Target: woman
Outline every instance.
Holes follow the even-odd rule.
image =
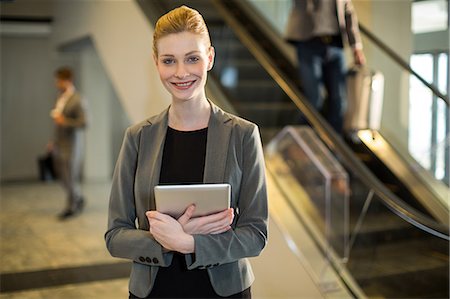
[[[172,102],[169,108],[161,113],[129,128],[126,133],[114,174],[110,200],[108,227],[105,237],[108,249],[112,256],[131,259],[133,263],[129,286],[131,298],[185,297],[198,298],[228,297],[239,298],[251,298],[250,287],[254,279],[250,264],[246,258],[259,255],[267,241],[267,200],[263,153],[257,126],[221,110],[206,98],[205,87],[208,71],[212,68],[215,55],[206,25],[201,15],[195,10],[182,6],[161,17],[156,24],[153,44],[154,58],[162,83],[172,96]],[[184,184],[188,183],[229,183],[232,187],[231,208],[209,216],[190,218],[196,208],[191,205],[179,219],[155,211],[153,187],[159,184]]]

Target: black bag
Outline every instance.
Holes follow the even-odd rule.
[[[55,180],[56,178],[56,173],[53,160],[53,156],[51,152],[47,152],[47,153],[43,155],[38,157],[38,163],[40,180],[43,181],[48,181]]]

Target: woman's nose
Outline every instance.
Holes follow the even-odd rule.
[[[176,77],[180,79],[186,78],[189,74],[186,68],[183,64],[178,64],[177,67],[176,71],[175,76]]]

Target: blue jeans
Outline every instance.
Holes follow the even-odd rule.
[[[296,43],[299,66],[299,73],[304,95],[317,111],[323,111],[324,116],[330,124],[338,133],[342,133],[343,116],[346,106],[345,97],[346,99],[345,66],[343,48],[332,44],[325,44],[317,40],[305,41]],[[322,109],[325,101],[322,97],[322,87],[325,88],[327,100],[324,111]],[[305,123],[304,118],[299,122]]]

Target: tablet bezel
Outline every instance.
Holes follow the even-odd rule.
[[[196,217],[208,215],[223,211],[230,207],[231,197],[231,185],[226,183],[219,184],[195,184],[173,185],[158,185],[154,187],[155,201],[156,210],[162,213],[170,215],[175,218],[179,218],[191,204],[195,204],[196,208],[192,217]]]

